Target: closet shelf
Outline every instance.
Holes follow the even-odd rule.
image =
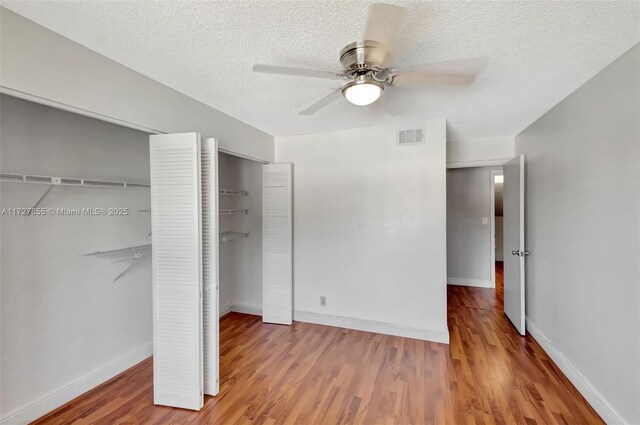
[[[222,242],[226,242],[235,240],[248,237],[250,233],[230,232],[224,232],[219,234],[219,241]]]
[[[248,214],[250,210],[246,209],[220,209],[219,211],[219,215],[225,215],[244,214]]]
[[[147,184],[107,181],[80,178],[76,178],[53,176],[46,176],[6,173],[0,173],[0,181],[20,183],[47,185],[49,186],[33,206],[32,210],[36,209],[52,191],[54,187],[59,186],[91,187],[128,188],[148,188],[151,186]]]
[[[116,262],[137,259],[151,255],[151,244],[144,244],[146,245],[134,246],[125,248],[103,251],[98,251],[86,254],[86,256],[93,256],[103,258],[108,258],[112,259]]]
[[[150,188],[149,184],[109,181],[80,178],[78,178],[51,176],[46,176],[6,173],[0,173],[0,181],[20,183],[39,184],[65,186],[97,187],[126,188]]]
[[[243,190],[229,189],[220,189],[219,191],[219,195],[223,195],[242,196],[248,196],[248,192]]]
[[[114,278],[112,282],[116,282],[120,278],[125,275],[128,270],[138,261],[143,258],[151,256],[152,252],[152,248],[151,244],[144,244],[146,245],[135,246],[124,248],[105,251],[98,251],[86,254],[84,256],[92,256],[100,258],[104,258],[112,260],[112,263],[124,262],[129,261],[129,264]]]

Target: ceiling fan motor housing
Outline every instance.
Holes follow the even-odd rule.
[[[372,71],[376,71],[381,69],[381,65],[384,59],[384,54],[385,50],[380,42],[369,40],[352,43],[343,48],[340,53],[340,61],[344,69],[344,73],[353,77],[360,75],[366,74]]]

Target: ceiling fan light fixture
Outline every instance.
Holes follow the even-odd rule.
[[[356,80],[352,81],[343,87],[342,93],[346,100],[355,105],[361,106],[365,106],[373,103],[380,97],[384,90],[384,86],[383,84],[365,76],[359,76]]]

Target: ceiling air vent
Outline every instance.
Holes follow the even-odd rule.
[[[424,128],[412,128],[410,129],[404,129],[398,131],[398,138],[397,143],[401,146],[421,144],[425,144],[424,135]]]

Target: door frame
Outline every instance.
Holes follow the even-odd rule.
[[[490,172],[490,236],[491,234],[490,243],[490,281],[494,289],[496,286],[496,276],[495,272],[496,252],[496,245],[495,232],[496,228],[495,221],[495,176],[504,176],[504,171],[501,169],[492,169]]]

